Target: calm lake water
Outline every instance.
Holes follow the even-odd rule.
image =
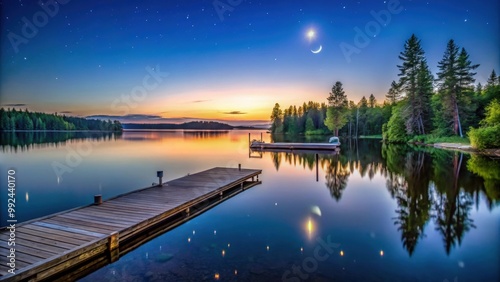
[[[2,155],[1,169],[4,176],[8,169],[15,169],[17,178],[17,220],[23,221],[71,208],[92,203],[94,194],[102,194],[104,199],[150,185],[157,180],[155,171],[164,170],[166,181],[217,166],[262,169],[261,184],[241,193],[170,231],[148,242],[109,265],[85,277],[83,281],[332,281],[500,281],[500,161],[449,151],[403,146],[383,146],[379,141],[362,140],[357,143],[344,141],[338,154],[315,154],[297,153],[248,152],[248,131],[164,131],[160,132],[125,132],[121,134],[28,133],[2,134],[0,140]],[[2,209],[0,225],[5,225],[7,218]],[[252,138],[260,139],[260,132],[252,131]],[[1,202],[6,203],[5,192],[0,195]],[[264,132],[264,140],[269,142],[271,137]]]

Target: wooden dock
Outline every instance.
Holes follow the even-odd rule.
[[[341,149],[338,145],[329,143],[269,143],[258,141],[254,141],[250,143],[250,149],[257,150],[290,150],[288,151],[297,150],[312,150],[321,151],[326,150],[333,151]]]
[[[208,170],[170,181],[160,186],[153,186],[121,195],[103,202],[62,212],[16,225],[15,232],[15,247],[7,245],[11,233],[9,229],[4,228],[0,230],[0,281],[65,281],[78,279],[109,263],[116,261],[119,257],[145,242],[199,214],[240,192],[261,183],[258,178],[262,171],[258,170],[233,168],[213,168]],[[9,273],[8,257],[11,248],[15,248],[15,274]]]

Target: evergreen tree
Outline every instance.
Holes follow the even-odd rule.
[[[347,112],[348,102],[347,97],[343,89],[341,81],[337,81],[333,87],[332,86],[332,91],[327,99],[329,103],[329,106],[327,112],[327,116],[325,122],[324,122],[328,129],[332,130],[337,137],[339,129],[343,127],[347,122],[347,118],[348,110]]]
[[[359,109],[357,113],[357,124],[358,134],[361,135],[365,135],[367,134],[367,130],[368,110],[368,104],[367,100],[364,95],[358,104],[358,109]]]
[[[305,128],[305,132],[310,132],[315,130],[314,122],[313,121],[311,117],[308,117],[306,121]]]
[[[466,120],[475,110],[471,106],[473,90],[474,76],[476,73],[472,72],[480,65],[473,65],[469,59],[469,55],[463,47],[459,54],[459,47],[455,44],[453,40],[449,40],[443,58],[438,64],[439,72],[437,73],[438,91],[438,102],[441,103],[441,116],[436,118],[438,131],[445,133],[448,129],[447,127],[451,126],[453,134],[463,137],[462,124],[461,120]]]
[[[369,106],[370,108],[374,108],[376,104],[376,99],[373,94],[370,94],[369,99]]]
[[[401,91],[400,86],[396,81],[392,81],[390,88],[387,94],[386,93],[386,98],[389,102],[392,105],[399,101],[401,98]]]
[[[399,83],[401,90],[405,95],[405,99],[407,100],[406,107],[403,112],[403,117],[405,121],[405,126],[407,134],[411,135],[416,134],[424,134],[424,113],[423,109],[425,106],[429,106],[425,96],[420,95],[419,87],[426,83],[421,81],[423,72],[427,70],[422,66],[426,66],[424,52],[420,45],[420,41],[414,34],[405,42],[404,51],[400,53],[399,59],[402,60],[402,64],[398,66],[400,79]]]
[[[495,70],[493,69],[487,81],[486,87],[490,87],[498,85],[500,82],[497,77],[496,74]]]
[[[277,103],[276,103],[272,111],[271,118],[272,125],[271,126],[271,133],[275,134],[276,133],[283,133],[283,114],[279,104]]]
[[[417,125],[420,133],[424,134],[430,131],[432,124],[432,119],[431,100],[433,93],[433,81],[434,79],[432,74],[428,67],[426,60],[422,59],[420,63],[418,76],[417,81],[417,96],[418,98],[415,103],[416,107],[413,111],[417,111],[419,119]]]

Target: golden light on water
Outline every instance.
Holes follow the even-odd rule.
[[[225,255],[225,250],[222,250],[222,257],[226,256]]]
[[[219,273],[215,273],[214,278],[215,280],[219,280],[220,278],[220,277]]]
[[[311,217],[309,217],[305,225],[305,228],[307,233],[308,239],[312,239],[314,233],[316,228],[315,223]]]
[[[380,252],[380,256],[384,256],[384,251],[382,249]]]
[[[344,256],[344,253],[341,249],[340,254],[340,256]]]

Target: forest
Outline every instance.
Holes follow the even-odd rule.
[[[452,39],[448,42],[442,58],[438,63],[438,71],[435,75],[430,71],[421,42],[416,36],[412,35],[405,43],[403,51],[399,55],[400,63],[397,67],[399,71],[398,80],[391,81],[383,103],[378,103],[374,95],[364,96],[357,102],[349,100],[343,88],[342,82],[338,81],[334,84],[326,102],[320,103],[310,101],[298,107],[291,106],[282,110],[277,102],[271,112],[271,134],[303,134],[307,135],[322,134],[332,134],[344,137],[380,136],[387,143],[428,142],[443,137],[456,137],[470,143],[478,149],[500,148],[500,78],[493,69],[485,85],[476,84],[475,71],[480,65],[472,63],[465,48],[460,48]]]
[[[0,131],[14,131],[19,130],[32,131],[61,130],[73,131],[77,130],[82,131],[90,130],[95,131],[123,131],[122,124],[118,121],[89,119],[77,117],[70,117],[63,115],[42,113],[38,112],[30,112],[26,109],[25,111],[12,109],[6,109],[0,108]]]

